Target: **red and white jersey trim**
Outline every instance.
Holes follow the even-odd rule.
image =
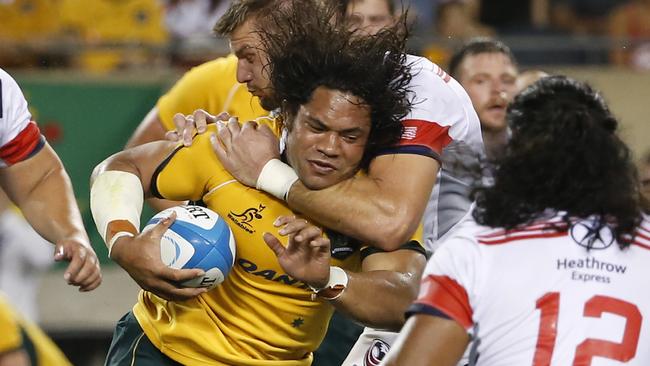
[[[472,311],[467,293],[463,286],[448,276],[432,275],[428,275],[422,279],[420,292],[420,296],[414,303],[431,307],[437,309],[451,319],[455,320],[465,328],[469,329],[473,326],[472,315]]]
[[[12,77],[0,68],[0,102],[1,106],[0,115],[0,167],[5,167],[16,163],[25,159],[39,151],[44,145],[44,140],[41,135],[38,127],[31,119],[31,115],[28,110],[27,103],[18,85]]]
[[[646,216],[638,229],[633,244],[621,250],[610,228],[600,226],[596,219],[573,220],[567,230],[545,230],[545,226],[557,228],[563,221],[558,216],[550,220],[508,232],[479,225],[473,220],[450,233],[430,260],[424,272],[419,298],[409,309],[409,314],[442,316],[456,321],[470,333],[473,341],[470,364],[483,365],[589,365],[612,366],[624,363],[628,365],[650,365],[650,350],[645,346],[650,340],[650,291],[643,291],[650,286],[650,219]]]
[[[477,151],[482,151],[483,147],[480,124],[469,97],[461,85],[437,65],[422,57],[407,55],[407,62],[411,67],[412,80],[410,84],[413,107],[409,114],[402,120],[404,127],[403,134],[397,147],[381,152],[383,154],[407,153],[424,155],[439,159],[443,149],[453,142],[464,143],[470,146]]]

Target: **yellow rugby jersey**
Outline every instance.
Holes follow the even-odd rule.
[[[32,366],[44,366],[55,365],[67,366],[71,364],[64,355],[52,341],[35,325],[30,322],[25,320],[18,314],[14,311],[4,297],[0,295],[0,337],[0,354],[22,348],[26,350],[29,356],[32,361],[38,361]]]
[[[191,148],[179,147],[161,164],[152,180],[152,191],[160,197],[175,200],[200,200],[226,220],[234,235],[238,247],[235,263],[229,275],[221,285],[197,298],[184,302],[169,302],[142,290],[133,311],[147,336],[164,354],[185,365],[278,365],[295,366],[310,365],[313,353],[324,337],[333,307],[325,301],[311,299],[311,291],[302,283],[289,277],[281,268],[274,253],[267,247],[262,238],[264,231],[273,233],[286,243],[286,237],[279,236],[273,222],[278,216],[293,214],[283,201],[239,183],[224,169],[212,150],[209,139],[210,132],[196,137]],[[338,251],[331,264],[353,271],[360,270],[360,256],[358,249]],[[274,131],[278,130],[271,119],[261,119],[260,123],[269,123]],[[211,125],[211,133],[217,129]]]
[[[214,115],[225,112],[238,117],[240,121],[252,120],[268,114],[259,104],[259,99],[248,92],[245,84],[238,83],[236,79],[237,58],[231,54],[226,57],[218,58],[195,67],[189,71],[164,95],[156,102],[161,121],[167,130],[174,130],[173,117],[176,113],[190,114],[197,109],[203,109]]]

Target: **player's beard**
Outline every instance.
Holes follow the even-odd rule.
[[[273,93],[269,93],[268,95],[259,98],[260,100],[260,104],[264,109],[268,111],[272,111],[277,109],[281,106],[280,104]],[[269,91],[271,90],[266,90]]]

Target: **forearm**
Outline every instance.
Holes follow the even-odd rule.
[[[381,183],[367,176],[357,176],[331,187],[317,191],[309,190],[299,180],[292,186],[289,194],[288,203],[292,209],[319,222],[325,227],[331,228],[343,234],[353,237],[370,245],[386,250],[394,250],[410,236],[416,230],[419,220],[414,220],[410,222],[402,222],[396,218],[412,215],[408,212],[414,210],[394,201],[386,191]]]
[[[358,175],[328,188],[316,191],[309,190],[300,182],[293,183],[288,196],[288,203],[291,208],[327,227],[387,251],[394,250],[410,239],[420,222],[436,179],[439,166],[437,161],[425,156],[406,154],[380,156],[374,159],[370,166],[368,175]]]
[[[89,242],[73,191],[70,179],[60,163],[52,167],[43,174],[42,178],[34,182],[32,189],[17,202],[27,220],[40,235],[50,242],[55,243],[61,239],[75,237],[84,242]]]
[[[413,286],[417,280],[414,274],[389,271],[372,271],[358,273],[348,272],[349,280],[347,288],[339,298],[329,301],[337,310],[366,326],[382,329],[398,331],[404,323],[404,313],[417,295],[417,286]]]
[[[134,234],[139,232],[140,216],[144,197],[150,196],[151,179],[156,168],[174,146],[171,142],[161,141],[140,146],[120,152],[106,159],[95,168],[91,177],[91,210],[99,232],[110,250],[111,246],[111,240],[115,234],[122,232]]]
[[[20,209],[33,228],[43,237],[54,244],[63,238],[78,238],[86,244],[88,240],[73,191],[70,179],[58,157],[47,143],[41,150],[32,157],[2,170],[0,174],[0,183],[7,194]]]

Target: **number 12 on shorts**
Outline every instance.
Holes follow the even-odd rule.
[[[642,316],[637,306],[631,303],[611,297],[600,295],[594,295],[584,304],[583,317],[589,317],[600,318],[603,313],[611,313],[625,318],[626,322],[623,337],[621,343],[589,338],[584,340],[577,346],[572,366],[587,366],[591,365],[593,357],[601,357],[624,362],[631,360],[636,353],[642,321]],[[535,354],[533,360],[533,366],[546,366],[550,365],[557,335],[557,325],[559,312],[560,292],[548,292],[536,301],[536,307],[541,313],[539,331]]]

